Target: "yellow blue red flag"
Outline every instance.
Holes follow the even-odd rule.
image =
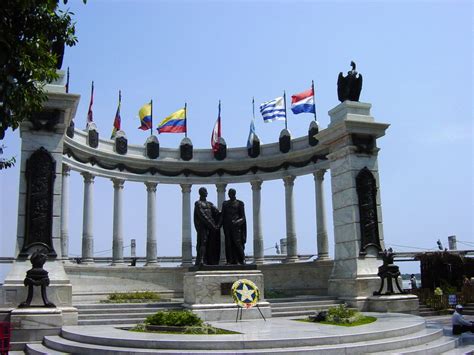
[[[186,108],[183,108],[173,113],[161,121],[157,129],[159,133],[186,133]]]
[[[148,130],[152,128],[152,105],[151,103],[147,103],[140,108],[139,112],[139,116],[141,124],[140,128],[139,126],[138,128],[142,130]]]

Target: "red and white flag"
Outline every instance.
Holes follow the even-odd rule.
[[[92,121],[93,123],[93,113],[92,108],[93,104],[94,88],[94,83],[92,80],[91,92],[91,96],[90,101],[89,108],[87,116],[87,125],[89,125]]]
[[[219,100],[218,116],[212,132],[211,141],[211,146],[213,151],[216,152],[219,150],[219,142],[221,135],[221,105]]]

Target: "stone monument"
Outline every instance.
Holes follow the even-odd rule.
[[[3,309],[0,318],[8,320],[12,323],[12,344],[40,340],[45,335],[58,334],[62,325],[70,325],[77,324],[77,310],[72,307],[72,286],[63,266],[61,242],[61,206],[63,143],[65,133],[75,115],[80,96],[66,93],[64,82],[64,71],[57,71],[61,79],[45,86],[45,91],[48,97],[41,112],[36,113],[28,120],[23,121],[20,126],[21,148],[20,179],[16,252],[17,257],[5,279],[0,295],[0,303]],[[23,284],[31,265],[28,257],[39,249],[43,249],[48,257],[47,265],[49,282],[48,293],[48,303],[58,306],[53,308],[16,308],[21,301],[27,299],[33,304],[41,304],[41,299],[38,293],[28,297],[28,288]]]
[[[251,319],[263,317],[267,318],[271,317],[270,304],[264,300],[264,288],[263,273],[257,269],[255,265],[245,265],[244,245],[246,240],[246,223],[243,202],[236,199],[234,189],[229,190],[230,200],[224,202],[222,214],[207,198],[207,190],[201,186],[199,190],[200,199],[195,202],[194,221],[197,233],[197,253],[195,266],[190,268],[184,277],[184,307],[199,315],[204,321],[221,320],[230,320],[235,319],[239,307],[234,303],[231,292],[231,288],[234,282],[240,279],[247,279],[256,284],[261,291],[258,307],[245,310],[244,319]],[[219,265],[220,257],[220,233],[221,225],[224,225],[226,244],[225,243],[227,265]]]

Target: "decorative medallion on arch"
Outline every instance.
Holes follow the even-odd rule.
[[[125,155],[127,153],[128,149],[128,141],[126,137],[122,136],[115,139],[115,149],[117,153],[121,155]]]
[[[51,154],[42,146],[32,154],[26,162],[26,171],[25,171],[27,191],[26,190],[25,223],[25,228],[24,243],[21,251],[19,257],[27,257],[33,247],[42,247],[47,249],[49,257],[57,257],[52,241],[53,207],[53,190],[54,186],[56,163]]]
[[[359,204],[360,225],[361,235],[361,248],[359,254],[362,255],[367,255],[367,247],[376,247],[381,253],[382,249],[380,241],[378,225],[377,204],[376,200],[377,192],[376,181],[371,171],[365,166],[358,174],[356,178],[356,187]]]

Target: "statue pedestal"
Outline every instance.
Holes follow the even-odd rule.
[[[30,308],[21,308],[13,309],[10,314],[10,321],[12,329],[12,336],[11,340],[12,350],[19,349],[23,349],[24,344],[34,342],[41,342],[44,336],[51,335],[56,335],[60,334],[62,325],[73,325],[77,324],[77,309],[71,307],[53,308],[34,307]]]
[[[379,312],[404,313],[418,315],[419,313],[419,304],[418,297],[414,295],[408,294],[397,294],[393,295],[387,295],[373,296],[368,298],[368,311],[373,312]]]
[[[29,260],[25,259],[17,259],[13,265],[2,286],[2,292],[0,294],[0,304],[3,307],[16,307],[27,299],[28,287],[24,286],[24,281],[26,273],[32,266]],[[72,285],[64,269],[62,261],[57,259],[46,262],[45,267],[49,273],[50,285],[46,288],[48,299],[58,307],[72,307]],[[31,304],[33,306],[37,305],[42,307],[43,303],[41,296],[41,288],[38,286],[34,286],[33,298]]]
[[[222,270],[187,272],[184,277],[184,307],[192,311],[201,317],[205,321],[232,320],[236,319],[238,306],[234,303],[231,293],[232,284],[239,279],[246,279],[251,281],[256,284],[260,292],[260,299],[258,305],[265,318],[271,318],[271,312],[270,304],[264,300],[264,282],[263,273],[258,270],[225,270],[225,267],[221,267]],[[256,307],[243,310],[242,319],[261,319],[261,315]]]

